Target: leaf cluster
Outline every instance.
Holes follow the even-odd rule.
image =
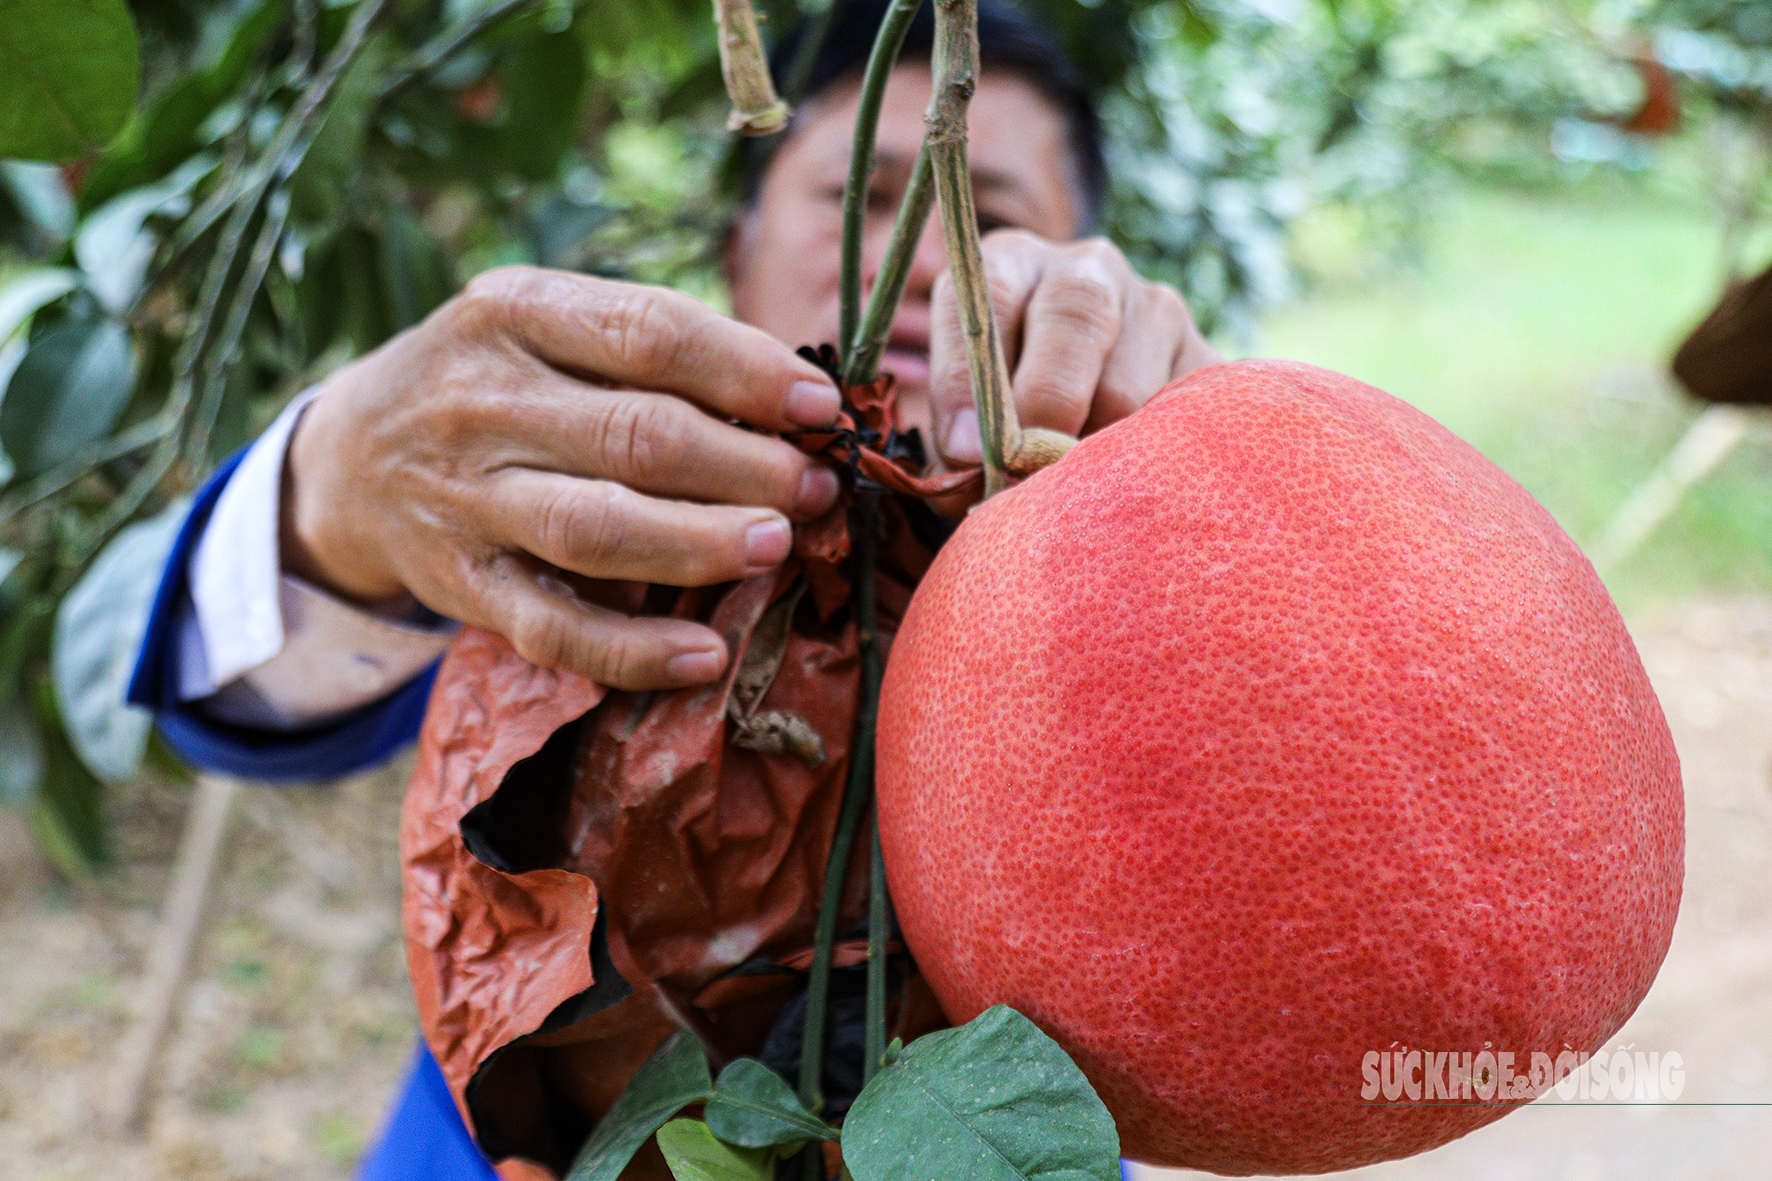
[[[736,1059],[713,1080],[701,1047],[689,1033],[676,1033],[647,1061],[577,1155],[566,1181],[615,1181],[646,1141],[654,1136],[677,1181],[771,1181],[789,1161],[827,1141],[839,1144],[846,1176],[859,1181],[891,1181],[927,1177],[966,1177],[997,1181],[1111,1181],[1119,1176],[1119,1141],[1111,1116],[1071,1058],[1025,1016],[999,1004],[961,1027],[924,1036],[903,1047],[894,1041],[878,1071],[858,1096],[839,1129],[809,1111],[785,1080],[753,1059]],[[700,1119],[678,1114],[700,1106]]]
[[[706,267],[716,211],[687,197],[711,168],[655,116],[712,53],[711,22],[688,0],[612,0],[591,10],[564,0],[228,0],[164,0],[139,7],[140,36],[121,0],[7,0],[0,4],[0,46],[34,69],[0,74],[0,225],[0,759],[5,803],[26,809],[67,872],[84,873],[107,859],[100,786],[132,776],[151,745],[147,715],[122,703],[150,603],[187,498],[217,464],[256,435],[294,393],[425,316],[479,269],[521,261],[666,280]]]

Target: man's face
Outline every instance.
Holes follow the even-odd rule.
[[[734,315],[792,346],[837,342],[842,205],[859,91],[858,78],[835,84],[802,107],[787,140],[774,156],[753,205],[740,219],[727,253]],[[1014,226],[1059,242],[1077,233],[1080,211],[1065,119],[1055,105],[1017,73],[985,68],[969,108],[968,147],[981,231]],[[924,114],[933,81],[927,64],[905,63],[894,71],[885,93],[877,140],[876,167],[868,195],[863,254],[864,299],[880,264],[897,209],[924,134]],[[938,212],[924,229],[882,367],[900,379],[902,425],[928,428],[928,360],[930,295],[934,279],[947,266]]]

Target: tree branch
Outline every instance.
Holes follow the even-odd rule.
[[[966,340],[972,384],[982,438],[986,497],[1006,486],[1006,459],[1010,442],[1020,431],[1012,396],[1007,361],[991,307],[977,228],[977,217],[967,160],[966,115],[979,70],[976,0],[935,0],[935,31],[932,66],[935,82],[926,118],[928,151],[941,210],[949,264]]]
[[[277,243],[262,244],[263,230],[281,233],[282,218],[266,206],[272,192],[286,184],[306,154],[341,75],[366,42],[369,30],[389,0],[363,0],[351,17],[337,45],[277,131],[231,213],[200,290],[197,322],[177,354],[173,389],[161,413],[175,426],[157,445],[149,461],[82,533],[52,592],[64,593],[91,559],[136,514],[183,454],[198,466],[202,459],[189,447],[194,433],[205,444],[216,398],[204,397],[207,379],[217,376],[232,354]],[[235,265],[255,218],[264,212],[240,283],[229,284]],[[221,366],[208,364],[217,340],[223,341]]]
[[[966,114],[979,71],[975,0],[935,0],[934,87],[926,119],[927,144],[942,212],[948,259],[967,345],[970,374],[981,434],[986,498],[1005,488],[1008,474],[1026,475],[1058,460],[1077,440],[1045,428],[1020,428],[1004,348],[994,317],[979,242],[976,211],[966,153]]]
[[[848,345],[843,380],[851,385],[872,381],[891,333],[892,325],[905,288],[917,248],[934,202],[931,165],[926,145],[920,148],[861,321]]]
[[[158,442],[173,430],[175,425],[162,414],[156,414],[106,439],[37,477],[16,492],[0,501],[0,520],[6,520],[65,489],[96,468]]]
[[[777,96],[759,31],[757,18],[749,0],[714,0],[715,18],[718,29],[717,39],[724,83],[733,108],[727,123],[728,129],[750,137],[772,134],[786,126],[790,111],[789,106]]]
[[[377,106],[386,106],[438,69],[474,40],[509,16],[535,4],[538,0],[497,0],[487,7],[442,33],[415,51],[405,66],[395,72],[383,86],[377,100]]]

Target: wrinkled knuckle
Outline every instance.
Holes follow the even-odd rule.
[[[1119,319],[1119,293],[1111,281],[1092,267],[1053,277],[1048,303],[1055,313],[1095,332],[1110,332],[1117,326]]]
[[[623,285],[612,289],[603,311],[600,327],[611,353],[625,367],[655,374],[669,369],[681,344],[680,317],[669,294],[650,288]]]
[[[554,495],[542,509],[540,525],[543,537],[551,552],[570,558],[574,567],[595,576],[622,552],[625,538],[622,502],[628,493],[618,485],[599,483]]]
[[[675,474],[682,465],[686,452],[685,406],[666,396],[644,396],[633,400],[627,413],[628,424],[624,432],[624,449],[620,457],[624,469],[638,479],[655,480]]]
[[[510,322],[512,310],[521,303],[537,281],[537,268],[513,265],[496,268],[478,275],[468,283],[452,302],[452,311],[456,327],[470,331],[503,328]]]
[[[618,630],[596,646],[593,656],[592,676],[600,682],[617,687],[630,688],[641,686],[644,682],[647,663],[640,645],[624,630]]]
[[[535,608],[524,611],[516,620],[509,638],[516,653],[530,663],[546,668],[559,669],[569,664],[573,649],[566,620],[561,612]]]
[[[1001,268],[994,268],[987,271],[986,282],[988,296],[995,309],[1012,309],[1019,302],[1027,298],[1027,287],[1014,276]]]
[[[631,480],[651,479],[672,469],[680,460],[683,448],[680,427],[673,421],[676,417],[672,400],[664,396],[640,394],[608,400],[586,422],[586,444],[591,455],[597,457],[596,474],[616,479]]]

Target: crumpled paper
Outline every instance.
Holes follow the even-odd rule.
[[[796,532],[793,555],[776,572],[710,589],[633,588],[643,607],[705,622],[725,637],[732,658],[720,683],[673,693],[623,693],[523,661],[500,636],[465,628],[439,669],[403,814],[404,921],[408,959],[424,1035],[468,1124],[507,1181],[558,1176],[644,1059],[677,1027],[695,1030],[716,1062],[775,1051],[783,1033],[793,1034],[854,733],[860,666],[848,571],[850,503],[869,480],[883,489],[876,583],[879,640],[888,644],[947,527],[923,502],[954,511],[979,497],[977,472],[923,477],[917,441],[894,434],[891,378],[846,391],[852,410],[835,429],[794,440],[848,469],[842,505]],[[835,962],[840,967],[865,960],[866,826],[848,865]],[[900,948],[895,1022],[907,1038],[946,1024]],[[656,1156],[637,1160],[629,1175],[665,1175]]]

